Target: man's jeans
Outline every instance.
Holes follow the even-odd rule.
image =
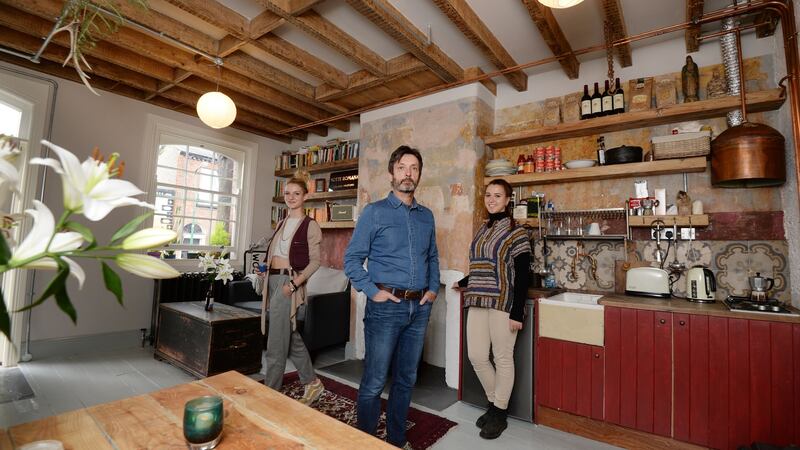
[[[426,329],[432,306],[430,302],[419,306],[419,300],[401,300],[400,304],[389,300],[379,304],[368,298],[365,313],[364,323],[365,337],[365,351],[364,370],[358,393],[357,412],[358,428],[370,434],[375,434],[381,410],[381,401],[380,396],[386,383],[389,366],[393,366],[392,383],[387,408],[387,439],[389,443],[399,447],[405,445],[405,427],[407,415],[411,400],[411,392],[416,381],[418,365],[422,353]]]

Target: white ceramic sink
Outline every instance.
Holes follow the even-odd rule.
[[[601,295],[567,292],[539,300],[538,312],[539,328],[539,336],[599,346],[604,346],[604,306],[597,303],[603,297]]]
[[[558,294],[547,298],[541,299],[541,303],[556,305],[561,305],[575,307],[585,307],[593,309],[603,309],[603,306],[598,304],[599,300],[603,297],[600,295],[588,294],[569,292]]]

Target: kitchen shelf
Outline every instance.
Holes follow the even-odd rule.
[[[353,159],[341,160],[328,163],[315,164],[308,166],[304,166],[297,168],[284,169],[275,171],[275,177],[292,177],[298,169],[302,169],[308,171],[309,174],[313,174],[337,170],[358,169],[358,158]]]
[[[629,236],[622,234],[619,235],[615,234],[587,235],[552,235],[548,234],[543,237],[549,240],[578,240],[582,241],[595,240],[624,240]]]
[[[520,174],[497,177],[488,177],[484,178],[485,185],[495,179],[503,179],[507,181],[513,186],[536,185],[544,185],[569,182],[623,178],[680,173],[705,172],[707,166],[706,157],[695,157],[691,158],[660,160],[635,163],[608,165],[576,169],[570,169],[554,172]]]
[[[721,98],[704,100],[642,111],[636,111],[574,122],[487,136],[484,140],[485,144],[495,149],[519,146],[560,139],[574,138],[602,133],[654,126],[690,120],[697,120],[724,116],[727,112],[741,108],[740,96],[728,96]],[[776,110],[785,102],[785,96],[780,88],[746,93],[748,112]]]
[[[538,218],[527,218],[525,219],[515,219],[515,222],[519,225],[526,225],[532,227],[538,227],[540,222]]]
[[[320,222],[319,224],[321,229],[340,229],[355,228],[355,221],[330,221],[328,222]]]
[[[357,189],[347,189],[343,190],[324,192],[313,192],[308,194],[305,201],[317,201],[341,199],[357,198]],[[283,196],[279,196],[272,199],[273,203],[283,203],[284,200]]]
[[[666,226],[671,226],[675,225],[680,226],[694,226],[703,227],[709,225],[709,216],[705,214],[700,215],[686,215],[682,216],[678,215],[664,215],[642,216],[631,216],[627,219],[630,227],[650,227],[653,221],[660,219],[664,222]]]

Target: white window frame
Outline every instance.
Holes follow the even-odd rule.
[[[230,247],[235,256],[230,260],[234,267],[240,266],[251,236],[255,196],[256,169],[258,162],[258,143],[231,136],[216,130],[194,126],[153,114],[148,114],[147,125],[143,153],[147,159],[147,179],[145,183],[148,202],[154,203],[157,185],[156,180],[157,152],[162,136],[167,135],[179,138],[188,145],[205,146],[216,152],[225,153],[226,148],[244,154],[240,172],[243,178],[241,188],[240,203],[236,208],[237,214],[235,219],[236,227],[235,238]],[[165,259],[179,271],[197,271],[197,260]],[[217,247],[209,246],[206,248],[198,246],[198,250],[215,250]],[[151,227],[151,222],[147,221],[143,227]],[[238,158],[238,155],[230,154],[231,157]]]

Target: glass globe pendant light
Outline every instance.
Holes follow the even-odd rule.
[[[233,123],[236,117],[237,112],[235,104],[230,97],[219,91],[219,83],[217,80],[217,90],[203,94],[198,101],[196,107],[197,114],[201,121],[210,127],[217,129],[226,127]],[[217,63],[218,72],[220,70],[221,61]]]
[[[574,6],[582,2],[584,0],[537,0],[543,5],[552,8],[560,9],[567,8]]]

